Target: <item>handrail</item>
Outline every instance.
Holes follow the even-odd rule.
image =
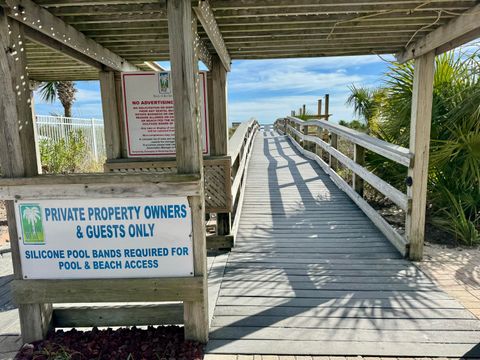
[[[288,128],[303,140],[313,142],[321,147],[331,155],[335,157],[339,161],[366,181],[376,189],[391,200],[403,210],[406,211],[408,206],[408,201],[407,196],[388,183],[356,163],[351,159],[324,141],[314,136],[305,135],[300,132],[289,125]]]
[[[412,158],[412,155],[408,149],[397,145],[392,144],[370,136],[366,134],[341,125],[333,124],[324,120],[317,120],[317,119],[305,121],[294,117],[287,117],[288,120],[296,123],[303,127],[304,126],[315,126],[323,128],[367,149],[379,154],[387,158],[405,166],[409,166]]]
[[[242,207],[246,181],[246,176],[254,139],[259,128],[258,122],[254,119],[253,119],[243,123],[238,127],[230,140],[230,148],[228,153],[232,160],[232,174],[233,178],[232,185],[232,213],[233,217],[232,222],[231,234],[235,236],[237,232]]]
[[[238,157],[244,144],[245,139],[247,138],[249,134],[252,130],[254,126],[258,126],[258,123],[256,119],[252,119],[248,121],[243,122],[239,125],[232,136],[229,141],[229,145],[228,154],[231,158],[232,165],[234,164]]]
[[[363,211],[401,253],[405,255],[408,250],[408,240],[400,234],[379,214],[363,198],[363,181],[365,181],[378,191],[384,195],[407,213],[411,203],[408,196],[368,170],[363,165],[362,156],[353,160],[338,150],[337,145],[338,137],[342,137],[355,144],[355,150],[362,154],[365,148],[405,166],[411,166],[411,155],[408,149],[371,137],[365,134],[340,125],[333,124],[323,120],[314,120],[306,121],[293,117],[279,118],[275,123],[276,128],[287,136],[292,141],[293,145],[307,157],[317,162],[331,178],[339,188],[343,190]],[[353,185],[349,185],[336,171],[337,161],[354,173]],[[330,132],[330,144],[318,136],[308,134],[308,127],[317,127]],[[328,163],[320,156],[320,152],[326,152],[330,157]],[[306,142],[317,145],[317,150],[313,150],[307,146]],[[303,132],[298,129],[304,128]],[[321,130],[316,133],[321,134]]]

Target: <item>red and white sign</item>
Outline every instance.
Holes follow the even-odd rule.
[[[155,72],[130,72],[122,73],[122,81],[124,104],[124,114],[128,157],[166,157],[175,156],[176,152],[175,143],[174,103],[171,83],[170,72]],[[207,79],[206,72],[200,72],[200,101],[202,146],[204,155],[209,155],[208,116],[206,83]]]

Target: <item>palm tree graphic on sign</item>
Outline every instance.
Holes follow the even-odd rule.
[[[44,243],[44,239],[43,228],[41,218],[41,213],[40,209],[38,205],[30,205],[22,207],[22,223],[24,239],[24,243],[36,243],[34,244]]]

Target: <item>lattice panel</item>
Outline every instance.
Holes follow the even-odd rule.
[[[217,213],[224,213],[231,212],[232,205],[231,186],[231,162],[230,157],[217,157],[204,160],[204,170],[205,200],[206,212]],[[163,161],[161,162],[114,162],[105,164],[105,171],[110,172],[120,172],[124,173],[133,172],[145,172],[176,173],[176,164],[172,161]]]

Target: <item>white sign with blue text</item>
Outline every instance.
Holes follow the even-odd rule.
[[[186,197],[171,196],[159,198],[119,199],[85,199],[16,201],[16,213],[23,278],[28,279],[85,279],[108,278],[139,278],[189,276],[193,276],[192,229],[191,209]]]

